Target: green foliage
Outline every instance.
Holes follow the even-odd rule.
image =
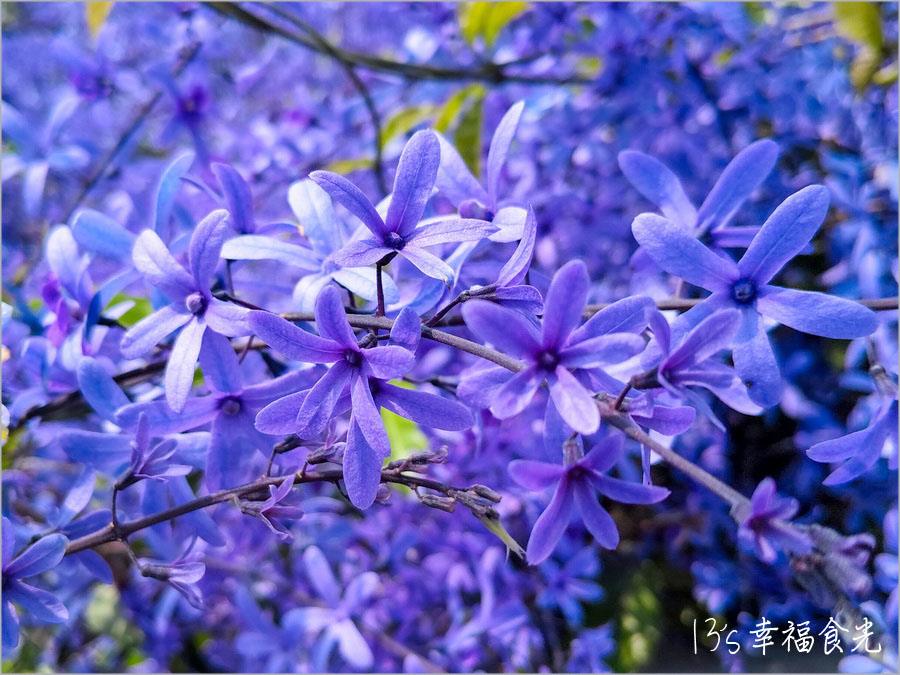
[[[492,47],[502,29],[514,19],[526,11],[527,7],[527,2],[464,2],[459,5],[458,15],[460,27],[463,36],[469,44],[473,44],[476,38],[480,37],[488,47]]]
[[[119,318],[119,323],[127,327],[132,326],[153,312],[152,306],[148,298],[140,298],[119,293],[114,296],[109,304],[113,305],[126,302],[133,304],[132,307]]]
[[[621,612],[618,616],[618,650],[615,667],[616,672],[635,672],[651,658],[661,636],[661,605],[655,589],[658,585],[660,573],[651,563],[645,563],[631,578],[629,585],[620,600]]]
[[[463,116],[456,131],[454,139],[457,150],[469,169],[475,177],[480,177],[481,135],[483,112],[483,98],[477,98]]]
[[[326,165],[323,169],[336,173],[344,175],[351,173],[358,170],[368,169],[373,166],[373,160],[370,158],[356,158],[358,159],[341,160],[337,160]]]
[[[463,110],[468,108],[472,101],[482,100],[485,95],[486,91],[483,85],[479,84],[472,84],[462,88],[453,94],[444,104],[441,108],[434,124],[435,130],[442,133],[446,133],[454,124]]]
[[[416,126],[432,118],[437,110],[436,106],[426,104],[402,109],[385,122],[382,132],[381,143],[382,148],[387,145],[390,141],[406,133]]]
[[[96,39],[97,35],[107,19],[114,3],[111,1],[89,1],[84,3],[85,20],[92,39]]]
[[[877,52],[883,48],[883,38],[880,14],[876,2],[835,2],[833,6],[836,30],[843,36],[862,47],[867,47]]]

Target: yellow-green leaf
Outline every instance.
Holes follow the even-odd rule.
[[[95,39],[100,30],[104,24],[114,4],[112,1],[89,1],[84,3],[85,17],[89,32],[92,39]]]
[[[344,175],[351,173],[355,171],[369,168],[374,164],[371,158],[358,158],[357,159],[337,160],[326,165],[325,170]]]
[[[476,37],[481,37],[487,46],[492,47],[502,29],[527,9],[527,2],[466,2],[460,4],[458,14],[461,31],[463,36],[469,44],[473,44]]]
[[[118,293],[110,300],[110,305],[114,305],[125,302],[132,303],[132,307],[119,317],[118,321],[123,325],[129,327],[133,325],[153,312],[152,306],[149,300],[145,298],[140,298]]]
[[[525,551],[508,532],[499,520],[499,519],[486,516],[476,516],[485,527],[502,541],[506,547],[508,553],[511,552],[524,559],[525,557]]]
[[[480,176],[481,138],[483,99],[478,97],[463,116],[456,131],[454,139],[456,147],[467,166],[476,178]]]
[[[877,4],[873,2],[835,2],[833,6],[836,29],[841,35],[863,47],[868,47],[879,53],[883,46],[883,35],[881,18]]]
[[[436,112],[437,108],[432,105],[423,105],[406,108],[400,111],[391,117],[384,125],[382,131],[381,144],[383,148],[393,139],[406,133],[411,129],[421,123],[431,118]]]
[[[471,84],[459,90],[448,99],[441,108],[434,124],[434,129],[442,133],[446,133],[453,125],[456,121],[464,107],[468,103],[470,99],[476,99],[483,98],[485,94],[485,89],[483,85],[479,84]]]

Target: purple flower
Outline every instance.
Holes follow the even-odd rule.
[[[737,310],[728,309],[709,316],[684,336],[680,345],[673,349],[671,332],[667,322],[660,312],[654,310],[650,316],[649,324],[663,357],[655,369],[635,378],[635,387],[639,389],[661,387],[680,398],[686,398],[708,415],[711,421],[724,431],[723,425],[714,415],[705,401],[687,387],[698,386],[706,388],[731,407],[746,414],[757,414],[762,410],[749,399],[746,389],[732,368],[713,357],[730,345],[740,326],[741,316]]]
[[[536,238],[536,221],[533,209],[529,206],[527,210],[521,238],[512,255],[502,267],[494,283],[484,289],[470,288],[472,296],[491,300],[497,303],[520,311],[528,315],[540,313],[544,304],[538,289],[524,283],[528,269],[531,264]]]
[[[646,198],[658,206],[665,217],[684,231],[698,238],[709,232],[713,244],[718,247],[746,247],[759,229],[754,227],[728,228],[727,224],[743,203],[763,181],[775,165],[779,150],[778,145],[770,140],[764,139],[752,143],[734,157],[726,167],[698,211],[689,200],[677,176],[658,160],[638,151],[622,151],[618,157],[619,165],[629,182]]]
[[[844,462],[823,481],[823,485],[838,485],[857,478],[869,470],[883,454],[886,446],[890,449],[891,457],[889,464],[893,468],[897,467],[898,437],[898,405],[896,384],[885,374],[875,381],[886,394],[877,413],[866,428],[835,439],[815,444],[807,450],[807,456],[818,462]]]
[[[513,241],[520,238],[526,214],[521,206],[503,204],[499,198],[498,189],[503,167],[525,106],[524,101],[519,101],[509,108],[496,128],[489,147],[486,169],[486,189],[471,172],[457,150],[440,134],[436,134],[440,144],[440,163],[435,182],[437,189],[456,206],[461,218],[475,218],[492,222],[501,229],[491,238],[495,241]]]
[[[594,433],[599,425],[599,413],[590,390],[575,376],[575,372],[625,360],[643,349],[646,343],[640,336],[629,333],[594,334],[592,320],[576,331],[591,283],[584,262],[574,260],[562,267],[554,277],[547,295],[540,335],[530,322],[517,312],[483,301],[472,301],[463,306],[463,315],[467,325],[475,334],[502,351],[525,362],[525,368],[510,376],[495,367],[469,372],[461,385],[462,395],[473,390],[490,391],[490,410],[497,419],[505,419],[520,413],[528,404],[541,384],[548,383],[552,401],[564,421],[573,429],[581,433]]]
[[[60,623],[68,619],[68,612],[65,606],[51,593],[24,583],[21,579],[38,575],[57,566],[64,556],[67,543],[66,538],[59,534],[45,536],[13,557],[15,545],[15,535],[11,521],[5,516],[2,520],[2,643],[5,648],[15,647],[18,643],[19,633],[19,620],[13,602],[24,609],[29,617],[44,623]]]
[[[127,475],[129,479],[151,479],[165,482],[169,477],[188,475],[193,467],[183,464],[177,464],[172,461],[173,456],[178,449],[177,440],[169,438],[150,447],[150,427],[146,414],[139,413],[134,440],[132,444],[132,454],[130,466]]]
[[[245,320],[248,310],[213,298],[209,289],[219,258],[220,251],[228,232],[226,210],[213,212],[198,224],[191,238],[189,257],[190,273],[176,261],[155,232],[146,229],[137,239],[133,251],[133,262],[148,282],[162,293],[171,303],[132,326],[121,339],[121,352],[127,358],[134,358],[148,351],[171,332],[181,329],[168,360],[165,373],[165,396],[172,410],[177,413],[183,410],[191,388],[194,370],[207,326],[211,331],[228,336],[246,335],[250,332]]]
[[[528,460],[515,460],[509,464],[509,475],[520,485],[529,490],[542,490],[555,483],[556,488],[548,506],[535,523],[527,547],[527,559],[530,564],[538,564],[550,555],[568,526],[576,505],[586,527],[602,547],[612,549],[618,545],[619,535],[614,520],[596,499],[596,492],[620,502],[631,504],[647,504],[659,502],[669,496],[669,490],[656,486],[631,483],[604,475],[622,456],[624,449],[624,437],[618,434],[604,439],[584,456],[580,444],[574,440],[564,446],[564,465]]]
[[[801,554],[809,552],[812,546],[811,538],[789,522],[799,509],[798,502],[792,498],[777,497],[775,480],[767,476],[755,489],[750,500],[750,510],[739,527],[738,538],[746,546],[754,550],[759,558],[769,564],[775,562],[778,548],[793,553]]]
[[[429,131],[419,131],[411,138],[401,154],[386,218],[382,219],[371,202],[358,188],[341,176],[327,171],[315,171],[309,176],[334,199],[359,218],[373,237],[351,241],[332,257],[337,264],[346,267],[363,267],[376,263],[393,254],[399,254],[407,259],[426,275],[443,281],[449,285],[454,277],[453,270],[442,260],[425,249],[430,246],[452,242],[476,241],[497,231],[497,227],[485,221],[476,219],[450,219],[417,227],[433,188],[440,158],[440,145],[434,133]]]
[[[140,569],[143,576],[165,582],[179,592],[189,603],[194,608],[201,609],[203,604],[201,593],[194,585],[204,576],[206,569],[205,563],[185,561],[183,555],[173,563],[157,563],[140,560]]]
[[[319,661],[314,664],[314,670],[327,672],[327,661],[333,646],[337,644],[340,654],[348,663],[359,671],[368,670],[372,666],[373,656],[370,648],[354,622],[354,616],[358,615],[374,594],[378,585],[378,576],[373,572],[364,572],[350,581],[342,596],[337,581],[324,555],[318,547],[311,546],[304,551],[303,560],[307,575],[313,587],[324,602],[325,607],[305,607],[298,610],[300,623],[307,631],[320,634],[320,648],[316,649]]]
[[[753,402],[765,407],[775,405],[780,399],[782,391],[781,375],[772,348],[762,324],[761,316],[768,317],[800,331],[825,337],[847,339],[871,334],[877,326],[875,313],[856,302],[820,293],[782,288],[768,284],[782,267],[809,243],[825,216],[828,206],[828,190],[821,186],[810,186],[787,198],[765,222],[738,263],[716,253],[667,219],[653,214],[641,214],[635,218],[632,228],[638,243],[663,270],[713,292],[710,296],[680,317],[675,327],[680,332],[690,329],[712,313],[728,308],[737,308],[741,313],[743,322],[734,339],[733,354],[736,370],[748,388]]]
[[[212,391],[210,396],[187,399],[181,413],[174,413],[163,401],[152,401],[127,405],[119,410],[115,420],[122,426],[134,425],[141,415],[146,415],[153,433],[160,435],[180,432],[211,423],[211,433],[205,468],[205,480],[208,487],[213,490],[233,486],[246,477],[251,460],[257,451],[267,452],[275,440],[256,429],[254,421],[257,413],[267,405],[311,381],[312,373],[305,371],[292,372],[262,383],[245,386],[237,356],[229,341],[218,333],[208,332],[203,337],[199,358],[206,382]]]
[[[289,496],[293,487],[294,479],[293,474],[286,477],[277,488],[273,485],[269,487],[270,496],[264,501],[254,501],[242,499],[238,505],[242,513],[259,519],[281,540],[291,539],[291,533],[275,519],[282,519],[297,520],[302,517],[304,511],[299,507],[281,503]]]

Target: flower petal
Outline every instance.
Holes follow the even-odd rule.
[[[876,313],[857,302],[822,293],[790,289],[773,286],[765,286],[760,289],[757,301],[758,312],[798,331],[829,338],[848,339],[868,336],[878,327]]]
[[[298,428],[297,417],[309,391],[301,391],[281,398],[271,403],[260,410],[255,419],[255,425],[258,430],[264,433],[274,435],[286,435],[294,432]]]
[[[362,356],[376,378],[383,379],[391,379],[403,376],[415,365],[415,356],[404,347],[388,345],[362,350]]]
[[[166,399],[173,412],[179,413],[184,409],[185,403],[191,391],[195,368],[201,347],[206,324],[194,317],[181,331],[175,342],[167,363],[164,378]]]
[[[240,394],[243,388],[243,384],[238,358],[233,347],[228,339],[212,331],[207,331],[203,337],[203,343],[199,355],[199,359],[205,381],[217,392],[221,393]]]
[[[531,264],[536,238],[536,218],[532,208],[529,204],[524,225],[522,236],[513,254],[503,266],[497,276],[496,284],[501,287],[521,284],[524,280],[528,269]]]
[[[810,242],[827,214],[829,203],[829,193],[826,187],[819,185],[815,185],[804,188],[790,196],[771,214],[753,240],[738,264],[741,276],[755,280],[759,284],[765,284],[775,276],[786,263],[799,253]]]
[[[580,260],[572,260],[565,264],[554,276],[547,293],[544,303],[544,314],[542,318],[542,332],[541,343],[544,348],[562,348],[567,342],[572,332],[579,324],[590,287],[590,280],[586,265]]]
[[[351,241],[332,256],[335,263],[343,267],[364,267],[376,263],[387,255],[395,251],[384,246],[379,239],[367,238],[361,240]]]
[[[560,481],[548,506],[535,523],[529,538],[527,546],[527,559],[529,564],[536,565],[543,561],[552,553],[566,529],[571,519],[574,503],[572,486],[567,478],[563,477]]]
[[[321,258],[314,252],[308,248],[273,237],[268,236],[247,234],[232,238],[223,244],[221,253],[223,258],[239,260],[274,260],[299,269],[310,271],[318,271],[321,267]]]
[[[401,153],[385,222],[387,230],[395,232],[405,238],[412,235],[421,218],[426,203],[431,195],[441,158],[441,150],[439,142],[434,132],[426,130],[416,132],[408,142]]]
[[[176,261],[157,234],[151,230],[145,230],[136,238],[132,254],[132,260],[137,270],[144,276],[148,283],[157,288],[167,296],[173,302],[183,302],[185,297],[196,290],[196,284],[191,275]]]
[[[307,332],[272,313],[260,311],[253,311],[249,314],[248,321],[253,332],[268,345],[291,360],[312,363],[332,363],[341,359],[343,355],[343,349],[338,344]]]
[[[562,419],[574,430],[584,434],[590,434],[597,431],[600,421],[598,408],[591,394],[566,368],[559,366],[555,370],[556,381],[550,383],[550,394]]]
[[[666,498],[671,492],[667,489],[662,487],[630,482],[602,475],[592,475],[590,479],[591,484],[600,492],[607,497],[616,501],[629,504],[645,504],[656,503]]]
[[[565,466],[530,460],[513,460],[508,466],[508,472],[515,482],[526,489],[534,491],[542,490],[560,481],[565,472]]]
[[[375,403],[368,382],[368,378],[364,376],[357,376],[351,385],[351,391],[352,413],[355,423],[365,438],[367,443],[383,458],[390,454],[390,442],[378,407]]]
[[[474,300],[464,304],[461,310],[467,326],[481,339],[513,357],[533,359],[540,349],[539,338],[533,325],[518,312],[484,301]]]
[[[381,383],[376,397],[379,404],[386,409],[405,418],[432,428],[453,431],[460,431],[470,428],[475,422],[470,410],[458,402],[435,394],[407,389],[388,384]]]
[[[454,242],[478,241],[496,232],[498,228],[491,223],[483,220],[458,218],[456,219],[444,220],[422,225],[414,230],[407,241],[407,245],[412,244],[418,247],[422,247]]]
[[[770,407],[777,404],[781,400],[783,386],[780,371],[768,337],[765,331],[757,325],[756,330],[751,333],[750,338],[733,346],[733,358],[736,370],[742,381],[747,388],[752,401],[763,407]]]
[[[639,333],[647,327],[651,312],[655,310],[656,306],[653,300],[646,296],[635,295],[624,298],[609,305],[596,313],[583,325],[572,333],[570,340],[571,344],[586,339],[612,333]]]
[[[455,278],[455,274],[452,268],[445,262],[436,256],[413,244],[409,244],[398,252],[407,259],[416,267],[427,276],[441,281],[448,287],[452,285]]]
[[[120,344],[120,351],[125,358],[137,358],[148,351],[168,335],[189,322],[193,318],[190,314],[177,312],[171,307],[167,306],[144,318],[134,325],[122,336]]]
[[[632,224],[632,230],[636,240],[658,266],[663,270],[697,286],[713,291],[726,289],[739,277],[738,266],[731,260],[717,255],[691,235],[681,230],[670,221],[654,214],[645,213],[637,216]]]
[[[567,368],[589,368],[605,364],[613,364],[622,362],[641,352],[647,344],[640,335],[629,333],[613,333],[598,336],[575,343],[571,339],[569,345],[559,352],[560,363]]]
[[[603,548],[612,549],[616,548],[619,542],[619,535],[614,520],[599,502],[589,483],[585,480],[573,481],[574,497],[586,528]]]
[[[231,225],[238,234],[245,234],[253,232],[255,228],[255,219],[253,213],[253,205],[252,196],[248,185],[239,172],[229,165],[214,162],[209,166],[222,188],[229,215]]]
[[[627,150],[618,154],[619,166],[630,183],[646,198],[659,207],[665,217],[684,232],[691,232],[697,223],[697,211],[687,196],[677,176],[660,161],[646,154],[636,151]]]
[[[492,400],[490,407],[491,413],[498,419],[506,419],[520,413],[530,403],[542,381],[534,367],[529,367],[518,372],[505,382],[497,391]]]
[[[53,534],[39,539],[10,561],[3,571],[4,575],[10,579],[25,578],[36,575],[53,568],[61,561],[65,553],[67,542],[66,538],[60,534]]]
[[[384,222],[369,199],[352,183],[338,174],[326,171],[315,171],[308,176],[335,201],[341,204],[360,220],[377,238],[381,238],[387,231]]]
[[[456,206],[468,199],[475,199],[487,206],[489,199],[487,193],[478,181],[471,173],[456,149],[440,134],[436,133],[440,144],[440,163],[435,182],[436,188]]]
[[[365,435],[356,423],[351,423],[343,460],[343,473],[345,486],[350,500],[357,508],[366,509],[374,502],[380,482],[381,468],[385,456],[374,449],[367,441]]]
[[[228,232],[228,212],[223,209],[219,209],[206,216],[196,227],[191,238],[189,252],[189,263],[197,288],[208,288],[219,262],[221,250]]]
[[[298,427],[295,432],[305,438],[311,438],[319,435],[325,428],[331,418],[336,405],[354,369],[345,361],[341,360],[335,363],[309,391],[302,405],[297,418]]]
[[[489,149],[486,170],[487,191],[490,199],[490,206],[495,210],[498,203],[498,187],[502,169],[507,157],[510,146],[514,137],[525,105],[524,101],[518,101],[509,108],[499,123],[494,132]]]

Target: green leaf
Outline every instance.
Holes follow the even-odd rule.
[[[136,297],[118,293],[110,300],[110,305],[114,305],[125,302],[131,303],[132,307],[121,316],[119,318],[119,322],[126,327],[130,327],[152,313],[153,309],[149,299]]]
[[[436,120],[434,124],[434,129],[442,133],[446,133],[453,125],[456,121],[464,107],[469,103],[470,99],[476,100],[484,97],[486,92],[484,86],[479,84],[471,84],[455,92],[444,104],[440,109]]]
[[[104,24],[114,4],[112,1],[88,1],[84,3],[85,18],[91,38],[96,39],[97,35]]]
[[[661,604],[656,590],[660,580],[660,571],[649,563],[645,563],[632,577],[628,588],[620,599],[621,612],[619,613],[618,640],[619,648],[615,670],[619,672],[636,672],[648,661],[653,654],[661,635]]]
[[[476,178],[480,176],[481,138],[481,134],[483,111],[483,98],[478,98],[462,117],[454,137],[456,147],[467,166]]]
[[[883,38],[881,18],[877,4],[873,2],[835,2],[833,6],[836,28],[839,33],[851,41],[863,47],[867,47],[879,53],[883,46]]]
[[[428,445],[428,440],[417,424],[390,411],[382,408],[381,415],[390,443],[391,451],[390,460],[402,459],[409,456],[414,451],[426,449]],[[389,383],[407,390],[416,388],[410,383],[398,380],[394,380]]]
[[[340,174],[345,175],[353,172],[359,170],[371,168],[374,161],[370,158],[356,158],[358,159],[337,160],[326,165],[323,169]]]
[[[499,519],[486,516],[477,516],[481,523],[493,534],[499,538],[505,545],[508,553],[511,552],[523,559],[525,558],[525,551],[508,532],[502,524]]]
[[[412,128],[433,117],[437,110],[436,106],[430,105],[423,105],[406,108],[400,111],[391,117],[383,126],[381,140],[381,148],[385,147],[391,140],[406,133]]]
[[[469,44],[473,44],[477,37],[481,37],[489,48],[493,46],[499,34],[506,25],[526,11],[527,7],[527,2],[466,2],[460,4],[458,15],[462,35]]]

